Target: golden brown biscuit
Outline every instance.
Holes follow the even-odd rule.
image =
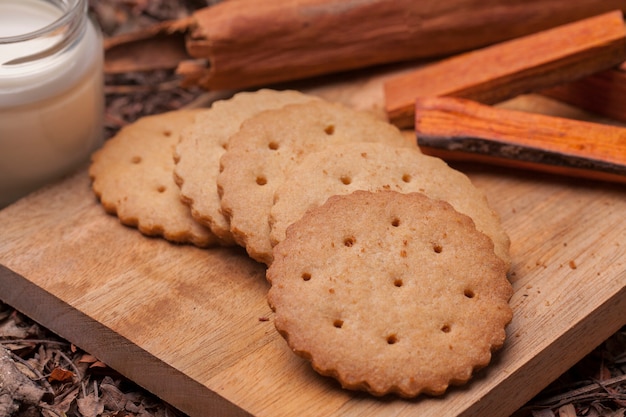
[[[337,194],[346,194],[358,190],[373,191],[387,189],[402,192],[422,192],[432,198],[447,201],[458,211],[471,217],[475,223],[478,230],[490,237],[494,243],[496,253],[509,267],[510,263],[509,245],[511,241],[502,227],[499,217],[490,207],[484,194],[472,184],[468,177],[460,172],[451,168],[441,159],[424,155],[416,149],[410,149],[385,146],[378,143],[351,143],[337,145],[309,154],[289,172],[289,180],[282,183],[275,190],[274,204],[270,210],[271,240],[274,245],[284,238],[287,226],[297,220],[309,209],[325,202],[328,197]]]
[[[190,207],[192,215],[198,222],[210,228],[212,232],[225,242],[234,243],[228,220],[223,216],[216,184],[216,180],[219,173],[219,161],[227,146],[228,138],[238,130],[242,122],[260,111],[281,107],[287,104],[311,101],[317,98],[294,91],[279,91],[263,89],[255,92],[244,92],[236,94],[232,98],[215,102],[210,108],[198,114],[194,123],[182,132],[180,141],[175,150],[175,159],[176,165],[174,169],[175,179],[180,188],[183,201]]]
[[[222,212],[230,219],[230,229],[236,241],[245,248],[253,259],[268,264],[272,262],[272,247],[269,236],[269,212],[273,203],[274,191],[285,179],[285,173],[298,164],[305,155],[328,146],[349,142],[380,142],[392,146],[416,147],[415,143],[408,141],[396,127],[368,113],[357,111],[341,105],[319,100],[301,104],[292,104],[279,109],[262,112],[244,122],[239,131],[230,138],[227,150],[220,159],[221,169],[217,182],[221,197]]]
[[[116,215],[124,225],[136,227],[145,235],[154,236],[161,236],[170,241],[180,243],[190,243],[202,247],[218,244],[219,240],[209,229],[199,224],[192,218],[188,208],[180,201],[180,191],[173,178],[174,161],[173,154],[181,130],[193,122],[194,118],[201,110],[179,110],[142,118],[122,129],[116,136],[105,142],[104,146],[93,154],[89,174],[93,182],[92,187],[107,212]]]
[[[503,261],[495,255],[490,238],[477,231],[470,217],[458,213],[449,203],[431,199],[420,193],[376,192],[357,191],[351,194],[331,197],[325,204],[313,209],[287,229],[287,237],[275,247],[274,260],[266,273],[271,286],[267,298],[275,313],[275,326],[294,352],[310,361],[316,372],[336,378],[346,389],[363,390],[377,396],[394,393],[404,397],[414,397],[421,393],[436,395],[444,393],[449,385],[467,383],[475,370],[490,363],[492,352],[502,346],[505,340],[505,328],[512,318],[512,311],[508,303],[512,290]]]

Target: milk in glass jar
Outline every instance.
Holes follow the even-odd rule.
[[[75,170],[86,162],[92,152],[102,144],[104,103],[103,84],[103,52],[101,35],[89,18],[87,0],[0,0],[0,209],[30,192]]]

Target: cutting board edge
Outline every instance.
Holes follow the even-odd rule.
[[[583,318],[561,334],[545,349],[525,363],[523,367],[516,370],[486,394],[487,400],[477,401],[456,417],[467,417],[479,415],[494,415],[495,405],[493,399],[510,398],[516,401],[507,401],[500,415],[505,416],[511,415],[520,409],[560,376],[591,352],[601,343],[608,338],[626,324],[626,316],[620,316],[619,311],[626,311],[626,285]],[[558,368],[552,363],[552,367],[546,366],[547,362],[554,361],[554,357],[558,357]],[[594,328],[594,337],[583,337],[590,328]],[[523,398],[518,395],[525,391],[519,388],[525,386],[528,391]],[[536,376],[539,372],[542,376],[540,385],[536,383]],[[535,386],[533,391],[528,390],[527,386]],[[565,356],[561,352],[573,352]],[[576,344],[576,349],[571,349],[572,344]],[[596,325],[602,320],[602,326]],[[613,320],[606,320],[608,315]]]
[[[214,413],[236,417],[250,416],[251,414],[156,357],[86,314],[65,302],[4,265],[0,264],[0,287],[4,289],[0,295],[0,300],[75,345],[93,355],[130,380],[191,416],[202,416],[209,410]],[[119,362],[123,356],[134,358],[135,366]],[[58,311],[58,315],[52,319],[46,319],[45,313],[50,310]],[[64,328],[63,322],[81,323],[74,328]],[[46,309],[39,307],[45,305],[52,306]],[[163,370],[168,370],[167,375],[163,375]],[[105,344],[98,341],[107,341]]]

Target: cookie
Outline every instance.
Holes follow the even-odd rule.
[[[234,243],[228,221],[222,213],[216,182],[219,171],[219,161],[227,146],[228,138],[237,131],[244,120],[263,110],[278,108],[290,103],[308,102],[317,98],[294,91],[279,91],[264,89],[255,92],[244,92],[236,94],[232,98],[215,102],[210,108],[197,115],[195,122],[181,133],[180,141],[176,147],[174,155],[176,165],[174,169],[175,180],[180,188],[181,198],[188,205],[195,220],[210,228],[212,232],[225,242]]]
[[[444,393],[449,386],[466,383],[477,369],[489,364],[493,352],[501,347],[505,340],[505,328],[512,318],[512,311],[508,303],[512,293],[504,262],[494,254],[491,240],[475,228],[473,221],[444,201],[431,199],[420,193],[378,192],[356,191],[352,194],[332,196],[322,205],[309,211],[287,229],[286,238],[275,247],[273,262],[266,272],[271,285],[267,299],[275,312],[274,325],[294,352],[310,361],[313,368],[321,374],[336,378],[345,389],[364,390],[376,396],[394,393],[402,397],[414,397],[422,393],[436,395]]]
[[[333,146],[308,155],[295,167],[289,172],[289,179],[278,186],[275,191],[274,204],[270,210],[271,240],[274,245],[284,238],[286,227],[302,216],[306,210],[321,204],[330,196],[336,194],[346,194],[356,190],[366,190],[373,191],[387,189],[403,192],[422,192],[432,198],[447,201],[458,211],[471,217],[475,223],[478,230],[490,237],[494,243],[496,253],[509,267],[510,263],[509,245],[511,241],[502,227],[499,217],[490,207],[484,194],[472,184],[468,177],[460,172],[451,168],[441,159],[424,155],[417,150],[385,146],[378,143],[352,143]]]
[[[285,179],[285,172],[298,165],[304,156],[325,147],[348,142],[380,142],[392,146],[416,147],[415,143],[406,139],[396,127],[368,113],[357,111],[341,105],[320,100],[302,104],[292,104],[279,109],[262,112],[244,122],[239,131],[230,138],[227,150],[220,159],[221,171],[216,180],[220,194],[222,211],[230,221],[230,229],[237,243],[245,247],[249,255],[257,261],[269,264],[272,258],[272,249],[268,219],[276,187]]]
[[[218,244],[219,240],[209,229],[197,223],[192,217],[187,206],[181,202],[179,189],[173,178],[174,161],[173,154],[181,130],[193,122],[194,118],[202,110],[179,110],[145,117],[125,127],[93,154],[89,170],[93,190],[107,212],[116,215],[123,224],[136,227],[145,235],[163,237],[170,241],[180,243],[190,243],[200,247],[206,247]]]

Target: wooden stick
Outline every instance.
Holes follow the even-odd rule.
[[[450,160],[468,160],[542,171],[557,174],[626,183],[626,128],[492,107],[469,100],[446,97],[431,97],[417,100],[415,114],[415,126],[418,144],[424,153]]]
[[[573,105],[588,111],[620,121],[626,122],[626,70],[623,63],[621,66],[597,73],[581,79],[568,83],[559,85],[539,92],[541,94]]]
[[[621,12],[615,11],[471,52],[456,56],[391,79],[385,84],[386,110],[391,121],[401,127],[412,126],[415,99],[419,97],[438,96],[450,96],[466,98],[489,104],[496,103],[523,93],[527,93],[552,86],[562,82],[571,81],[614,66],[626,59],[626,30]]]
[[[407,0],[248,0],[244,3],[227,1],[194,13],[195,26],[187,43],[188,52],[193,57],[207,60],[205,71],[194,75],[197,82],[210,89],[226,89],[265,85],[386,63],[444,56],[485,46],[616,9],[626,10],[626,0],[579,0],[575,2],[564,0],[527,0],[523,2],[513,2],[506,0],[425,0],[421,1]],[[527,58],[517,54],[521,62]]]

